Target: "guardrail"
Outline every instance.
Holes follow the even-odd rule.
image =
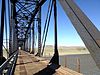
[[[0,67],[0,75],[13,75],[14,73],[15,68],[18,55],[18,51],[14,52],[1,66]]]

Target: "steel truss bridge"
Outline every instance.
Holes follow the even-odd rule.
[[[0,68],[0,74],[3,75],[3,70],[7,69],[6,70],[6,75],[13,75],[14,73],[15,67],[19,52],[19,47],[23,50],[32,54],[35,54],[35,57],[36,56],[42,57],[44,52],[45,45],[46,39],[48,33],[49,25],[51,18],[52,13],[54,16],[53,21],[54,19],[54,54],[49,63],[59,65],[59,55],[57,45],[57,2],[56,0],[1,0],[1,5],[0,30]],[[67,15],[71,21],[73,25],[82,39],[84,43],[90,52],[98,67],[100,68],[100,32],[82,11],[72,0],[59,0],[60,3]],[[46,16],[45,24],[43,28],[43,33],[42,35],[41,33],[41,19],[44,19],[42,18],[41,17],[41,9],[45,2],[46,3],[49,1],[48,8]],[[35,53],[34,50],[34,48],[36,40],[36,35],[38,35],[37,40],[38,38],[38,50],[36,54]],[[4,55],[3,52],[4,48],[7,52],[7,59],[6,59],[2,56]],[[4,41],[4,33],[6,38]],[[35,33],[35,31],[36,30],[39,32]],[[5,46],[4,44],[5,41]],[[41,34],[42,36],[41,38]]]

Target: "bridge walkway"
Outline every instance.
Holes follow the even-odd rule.
[[[17,61],[15,70],[14,75],[83,75],[79,73],[78,73],[67,68],[65,68],[61,66],[57,66],[52,64],[52,65],[47,66],[49,61],[43,58],[37,57],[32,54],[29,53],[21,50],[20,49]]]

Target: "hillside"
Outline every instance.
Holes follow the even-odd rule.
[[[80,46],[59,46],[58,49],[60,55],[74,54],[89,54],[88,50],[87,49],[87,48]],[[55,50],[52,48],[55,48],[51,45],[46,45],[44,53],[44,57],[46,54],[46,56],[50,55],[49,56],[53,54],[53,50]]]

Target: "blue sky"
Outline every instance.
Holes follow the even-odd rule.
[[[57,15],[58,19],[57,18],[58,26],[58,45],[69,46],[84,46],[84,44],[81,39],[79,35],[78,36],[77,32],[71,23],[69,19],[66,15],[59,2],[58,1],[58,0],[57,1],[57,13],[58,17]],[[100,9],[99,11],[100,4],[100,0],[74,0],[76,3],[88,17],[94,24],[100,31]],[[46,45],[53,45],[54,43],[54,32],[53,28],[54,30],[53,17],[53,12],[52,15],[50,25],[48,34],[47,38]],[[44,23],[47,11],[47,8],[49,0],[47,0],[47,2],[43,5],[42,10],[42,31],[43,29]],[[1,0],[0,1],[0,11],[1,11]],[[1,12],[0,12],[0,16],[1,16]]]
[[[63,9],[58,1],[57,2],[57,6],[58,20],[57,18],[58,22],[58,45],[61,46],[61,45],[64,46],[84,46],[84,44],[80,37],[77,33],[77,32],[71,23],[69,19],[66,15]],[[74,0],[76,3],[88,17],[95,25],[100,31],[100,9],[99,11],[100,3],[99,5],[100,1],[100,0]],[[47,38],[46,45],[53,45],[54,43],[54,31],[53,33],[54,29],[53,31],[54,27],[53,20],[53,15],[51,19],[48,35]],[[42,21],[46,20],[44,19],[46,18],[44,18],[47,11],[46,11],[48,3],[44,5],[42,9]],[[42,22],[42,27],[43,29],[44,22]]]

